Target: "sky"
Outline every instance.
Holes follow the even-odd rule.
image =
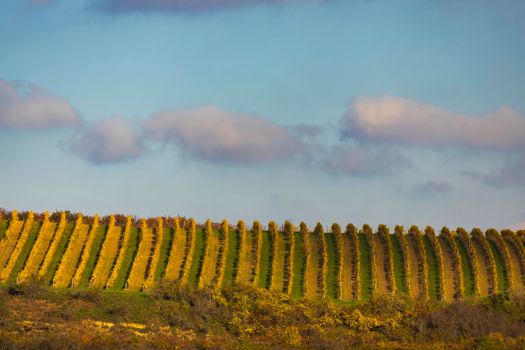
[[[212,219],[308,222],[370,224],[497,228],[525,228],[525,26],[525,2],[516,0],[62,0],[2,0],[0,10],[0,208],[41,211],[69,210],[92,214],[122,213],[139,216],[178,215],[195,217],[199,221]]]

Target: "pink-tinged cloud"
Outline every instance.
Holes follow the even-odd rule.
[[[138,12],[158,12],[181,13],[201,13],[245,7],[265,4],[276,5],[280,5],[292,3],[317,3],[326,1],[328,0],[102,0],[95,3],[98,8],[111,13]]]
[[[50,128],[71,127],[81,125],[81,120],[78,114],[68,101],[64,98],[53,94],[44,88],[35,85],[28,82],[16,81],[11,82],[0,79],[0,128],[41,129]]]
[[[140,139],[128,122],[121,118],[117,117],[112,117],[103,120],[91,126],[87,126],[81,129],[77,135],[71,140],[70,147],[73,152],[79,155],[91,163],[100,164],[116,163],[134,159],[142,155],[145,151]]]
[[[520,114],[508,107],[502,107],[494,112],[487,115],[474,117],[451,112],[436,106],[409,99],[391,96],[381,97],[360,97],[355,100],[343,119],[342,137],[354,138],[367,141],[378,141],[423,146],[437,146],[458,145],[491,149],[520,149],[525,148],[525,116]]]
[[[143,123],[143,129],[146,136],[153,140],[165,143],[171,142],[177,145],[183,153],[192,157],[211,161],[227,163],[263,163],[290,158],[302,151],[304,146],[300,140],[287,131],[287,129],[264,117],[228,112],[213,106],[207,106],[193,109],[164,111],[155,114]]]

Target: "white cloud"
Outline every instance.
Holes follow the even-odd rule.
[[[228,112],[213,106],[208,106],[193,109],[169,111],[163,111],[155,114],[143,123],[145,133],[149,138],[162,142],[174,142],[187,155],[205,160],[228,163],[263,163],[283,159],[287,159],[302,151],[304,146],[300,140],[291,134],[283,127],[263,117]]]
[[[484,116],[473,117],[451,112],[436,106],[409,99],[391,96],[381,97],[360,97],[355,100],[343,119],[343,136],[368,141],[380,141],[413,145],[432,146],[460,145],[493,149],[525,148],[525,117],[508,107],[502,107],[496,111]]]
[[[65,98],[54,95],[47,90],[37,86],[28,82],[17,81],[11,82],[0,79],[0,128],[40,129],[77,126],[81,124],[81,120],[78,114],[71,105]]]
[[[71,140],[70,149],[92,163],[101,164],[120,162],[133,159],[143,155],[145,150],[138,135],[134,131],[132,127],[124,119],[117,117],[111,117],[103,120],[93,125],[84,128]]]

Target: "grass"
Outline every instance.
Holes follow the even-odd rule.
[[[188,286],[192,287],[196,287],[199,278],[202,271],[203,261],[206,247],[205,242],[206,239],[204,235],[203,229],[199,228],[195,231],[194,251],[189,253],[192,254],[192,263],[190,267],[188,278]]]
[[[429,297],[435,300],[439,300],[438,291],[439,278],[438,271],[438,264],[436,255],[429,239],[426,235],[421,236],[426,253],[428,269],[428,283]]]
[[[259,267],[258,286],[262,288],[268,289],[270,285],[271,279],[271,261],[273,258],[270,247],[270,241],[273,245],[273,241],[269,232],[263,230],[262,235],[262,242],[258,242],[262,245],[261,255],[259,258]]]
[[[372,287],[372,282],[371,278],[372,272],[372,259],[369,245],[366,236],[362,233],[358,233],[358,241],[360,253],[360,269],[361,295],[361,299],[368,300],[370,296]]]
[[[78,286],[84,288],[88,286],[92,273],[94,269],[99,256],[100,251],[107,231],[107,225],[101,225],[96,229],[95,235],[87,263],[80,279]]]
[[[227,251],[225,267],[223,283],[222,286],[225,287],[230,286],[235,279],[238,269],[239,260],[240,244],[240,239],[238,230],[234,229],[230,229],[228,232],[228,251]]]
[[[328,255],[327,267],[326,284],[326,293],[329,298],[337,299],[339,294],[339,286],[337,277],[339,273],[339,262],[340,258],[338,252],[336,238],[334,234],[330,232],[325,234],[325,238],[327,251]]]
[[[174,229],[168,228],[164,228],[163,239],[160,250],[160,254],[159,259],[158,266],[156,267],[154,280],[157,281],[161,279],[164,275],[169,256],[171,250],[171,246],[173,242],[174,233]]]
[[[495,243],[490,240],[487,240],[489,246],[493,254],[496,267],[496,271],[497,275],[499,292],[507,292],[510,286],[508,272],[504,263],[504,260],[502,255]]]
[[[306,267],[306,261],[305,248],[303,236],[300,232],[293,233],[295,241],[294,256],[292,257],[293,261],[293,270],[292,272],[294,276],[292,280],[291,293],[292,298],[299,298],[303,296],[304,292],[304,275]]]
[[[113,289],[119,290],[124,288],[131,269],[132,263],[135,257],[138,248],[139,240],[139,231],[137,227],[130,227],[129,239],[128,244],[125,251],[125,254],[120,267],[115,267],[119,269],[118,274],[116,279],[114,285]],[[123,250],[126,247],[122,247]]]
[[[394,278],[396,286],[396,290],[398,294],[408,295],[408,292],[406,280],[406,273],[404,269],[402,250],[401,244],[398,237],[395,235],[390,235],[391,245],[393,257],[394,264],[393,268],[394,272]]]
[[[459,237],[454,237],[455,241],[458,248],[461,258],[461,262],[464,284],[465,296],[473,296],[475,292],[474,275],[473,270],[472,263],[468,257],[468,254],[466,248],[463,243]]]
[[[8,224],[7,220],[3,219],[0,219],[0,241],[3,238],[6,232],[8,225]]]
[[[10,274],[8,281],[11,282],[15,282],[17,277],[21,271],[24,267],[33,246],[37,238],[42,223],[38,221],[34,221],[30,230],[26,241],[24,246],[17,259]]]
[[[53,279],[53,278],[63,256],[66,249],[74,228],[74,223],[67,223],[60,241],[59,242],[52,258],[46,274],[44,277],[44,281],[49,285]]]

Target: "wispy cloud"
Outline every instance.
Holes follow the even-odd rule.
[[[410,193],[415,197],[420,198],[426,198],[446,194],[452,191],[453,187],[450,183],[441,181],[436,181],[430,180],[415,185],[410,189]]]
[[[398,169],[411,166],[410,161],[405,157],[393,150],[364,148],[360,146],[353,146],[342,144],[328,149],[320,158],[319,165],[320,169],[334,175],[354,176],[371,175],[386,175],[391,174],[394,169]]]
[[[494,170],[488,173],[483,173],[478,171],[474,172],[464,172],[463,174],[469,177],[481,180],[487,184],[494,187],[525,186],[525,155],[520,157],[514,157],[506,162],[500,169]]]
[[[183,153],[192,157],[216,162],[241,164],[245,163],[263,163],[277,160],[288,159],[301,152],[304,148],[303,143],[285,128],[270,120],[260,116],[228,112],[214,106],[206,106],[193,109],[166,111],[162,111],[153,115],[142,124],[146,136],[150,139],[165,143],[171,142],[177,145]]]
[[[101,0],[94,2],[94,6],[101,10],[112,13],[141,12],[153,12],[176,13],[204,13],[265,4],[270,5],[281,5],[293,3],[316,3],[327,2],[330,0]]]
[[[70,127],[81,125],[81,119],[79,115],[65,98],[53,94],[46,89],[24,81],[8,81],[0,79],[0,128],[41,129],[49,128]]]
[[[143,155],[145,151],[140,138],[127,121],[118,117],[112,117],[103,120],[93,125],[82,128],[73,138],[69,144],[71,150],[91,163],[102,164],[116,163],[134,159]]]
[[[525,149],[525,117],[508,107],[502,107],[496,111],[487,115],[475,117],[454,113],[436,106],[409,99],[391,96],[381,97],[360,97],[355,100],[346,114],[342,122],[342,134],[344,138],[353,138],[366,141],[377,141],[422,146],[445,146],[456,145],[494,149]]]

